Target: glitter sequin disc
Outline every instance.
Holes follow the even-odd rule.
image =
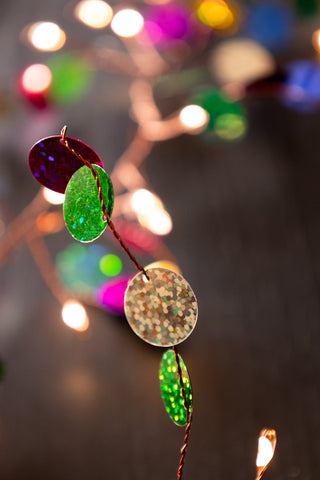
[[[147,342],[156,346],[170,346],[179,344],[189,336],[195,327],[198,312],[197,303],[194,293],[186,280],[180,275],[170,270],[163,268],[152,268],[147,270],[149,281],[141,271],[132,279],[128,286],[125,296],[125,314],[129,324],[135,333],[141,338]]]
[[[76,239],[82,242],[89,242],[94,240],[102,234],[108,224],[104,219],[95,179],[91,171],[87,166],[83,166],[72,176],[67,186],[65,193],[65,199],[63,208],[65,223],[71,235]],[[114,197],[113,196],[113,189],[111,181],[107,174],[101,167],[94,165],[93,168],[97,173],[101,184],[103,196],[107,209],[109,219],[112,213]]]
[[[76,156],[69,152],[65,146],[61,142],[61,136],[51,136],[43,139],[36,143],[30,150],[28,160],[30,169],[35,179],[44,186],[59,193],[64,193],[67,185],[72,175],[80,168],[84,165],[82,161],[77,159]],[[96,152],[83,142],[66,136],[69,146],[72,148],[85,159],[91,163],[99,165],[103,168],[103,164]]]
[[[178,370],[175,357],[173,350],[168,350],[163,354],[159,371],[159,378],[161,394],[165,405],[166,410],[172,420],[179,426],[184,426],[187,422],[186,410],[180,385]],[[190,414],[192,410],[192,388],[187,368],[180,355],[178,355],[182,375],[182,379],[185,392],[186,402]]]

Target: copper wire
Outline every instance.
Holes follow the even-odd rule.
[[[66,138],[66,134],[67,126],[64,126],[61,131],[61,143],[67,148],[69,152],[76,156],[80,160],[90,169],[95,179],[102,210],[108,225],[114,236],[130,259],[135,265],[138,270],[142,271],[147,279],[150,280],[144,268],[136,259],[122,239],[118,232],[117,232],[113,223],[109,217],[103,196],[101,184],[97,173],[94,169],[90,162],[86,160],[72,148],[70,147]],[[183,444],[180,450],[180,457],[177,475],[177,480],[181,480],[188,445],[192,422],[192,409],[190,412],[186,396],[178,353],[176,348],[174,345],[172,348],[175,355],[180,387],[186,414],[187,423],[184,437]]]
[[[119,233],[117,232],[113,223],[109,217],[102,190],[102,187],[97,173],[90,162],[82,157],[82,155],[78,153],[70,146],[66,137],[67,126],[64,126],[61,131],[61,144],[65,146],[68,150],[72,154],[86,165],[90,170],[94,177],[98,191],[99,198],[104,216],[105,221],[123,250],[124,250],[130,259],[134,264],[138,270],[143,272],[144,276],[149,280],[149,276],[144,268],[137,260],[122,239]]]
[[[185,390],[183,383],[183,379],[179,357],[176,346],[173,346],[172,349],[175,355],[175,359],[178,373],[180,387],[186,414],[187,424],[185,429],[185,433],[182,448],[181,446],[179,464],[177,474],[177,480],[181,480],[185,459],[187,448],[189,441],[190,432],[193,418],[192,413],[192,409],[190,412]]]

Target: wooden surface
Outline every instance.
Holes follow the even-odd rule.
[[[174,230],[166,240],[199,300],[199,317],[197,329],[179,349],[188,367],[194,390],[194,419],[183,479],[250,480],[254,478],[257,437],[262,427],[276,428],[278,436],[276,456],[265,476],[266,480],[317,480],[320,474],[320,393],[319,378],[320,356],[319,286],[320,276],[320,205],[319,114],[302,116],[266,98],[246,102],[249,114],[249,133],[243,141],[228,145],[206,145],[200,138],[184,136],[158,145],[145,165],[153,189],[163,200],[173,219]],[[132,333],[125,321],[95,309],[90,309],[92,324],[89,335],[78,336],[61,324],[59,306],[44,284],[26,247],[21,247],[0,269],[0,353],[6,364],[7,377],[0,387],[0,476],[2,480],[94,480],[107,479],[154,480],[175,479],[183,430],[172,424],[164,411],[159,392],[157,374],[162,350],[145,344]],[[63,124],[69,123],[70,135],[80,138],[98,151],[109,170],[126,145],[128,128],[126,85],[109,76],[99,77],[98,92],[105,92],[104,102],[85,100],[81,106],[68,107],[39,127],[39,113],[28,111],[5,120],[1,136],[0,176],[1,196],[13,211],[20,211],[38,190],[26,164],[28,150],[39,134],[55,135]],[[4,51],[1,58],[8,63],[7,78],[20,66],[39,57],[12,43],[20,27],[35,18],[33,12],[18,12],[18,3],[7,7],[5,19],[13,23],[13,34],[9,34],[12,58]],[[72,241],[67,232],[49,238],[48,245],[53,256]],[[38,3],[39,15],[47,11]],[[93,119],[88,126],[85,118]]]

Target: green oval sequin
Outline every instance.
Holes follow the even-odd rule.
[[[100,236],[107,226],[107,222],[103,218],[103,214],[99,198],[98,191],[95,179],[91,171],[87,166],[83,166],[72,176],[66,188],[65,195],[65,199],[63,208],[65,223],[71,235],[77,240],[84,242],[89,242],[94,240]],[[102,191],[109,219],[112,213],[114,200],[112,183],[108,175],[101,167],[94,165],[93,168],[97,172],[102,189]]]
[[[178,370],[173,350],[168,350],[163,354],[159,371],[159,378],[161,394],[165,405],[166,410],[170,417],[177,425],[182,426],[186,425],[187,421],[185,408],[179,380]],[[191,414],[192,406],[192,388],[187,368],[180,355],[178,355],[182,376],[185,393],[189,411]]]

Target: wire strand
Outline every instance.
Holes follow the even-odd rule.
[[[181,446],[179,464],[177,474],[177,480],[181,480],[185,459],[186,454],[189,441],[190,434],[193,416],[192,413],[192,409],[190,412],[188,401],[187,401],[185,389],[183,383],[183,379],[181,367],[178,352],[176,346],[173,346],[172,349],[174,353],[178,374],[180,387],[184,405],[186,415],[187,423],[185,430],[185,433],[182,448]]]
[[[109,217],[102,190],[102,187],[97,173],[90,162],[82,157],[82,155],[78,153],[70,146],[66,137],[67,126],[64,126],[61,131],[61,144],[65,146],[71,154],[72,154],[86,165],[90,170],[95,180],[98,192],[99,198],[105,221],[123,250],[125,251],[129,258],[134,264],[137,269],[142,272],[149,281],[149,276],[144,268],[137,260],[128,247],[122,239],[119,233],[117,232],[113,223]]]

